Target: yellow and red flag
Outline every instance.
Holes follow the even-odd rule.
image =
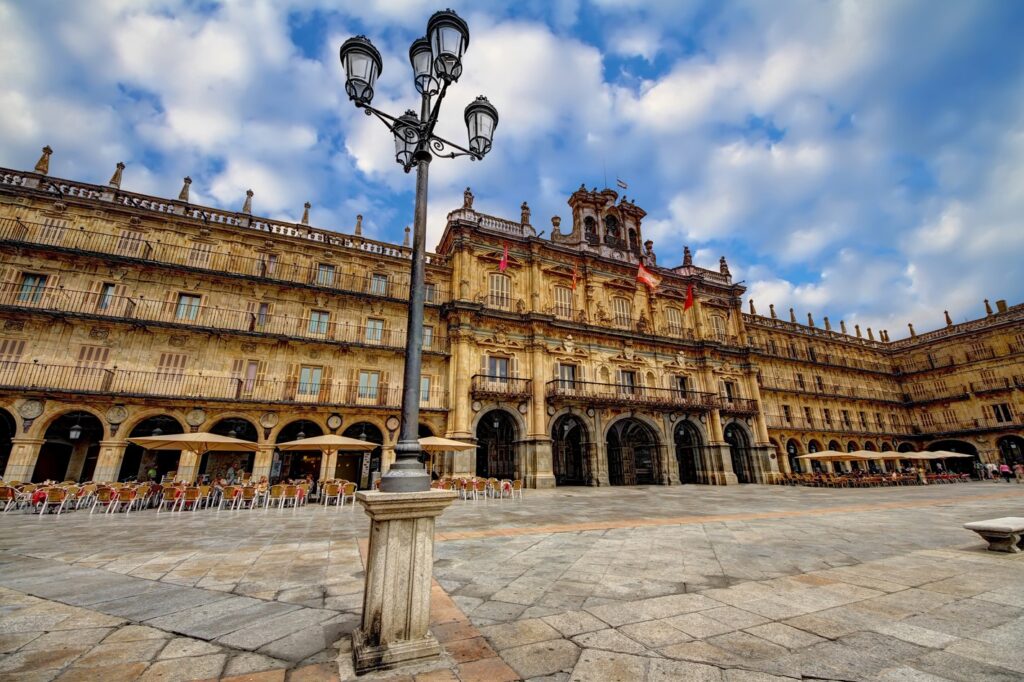
[[[660,285],[661,279],[652,273],[644,267],[643,263],[640,263],[638,269],[636,280],[645,284],[649,289],[653,291]]]

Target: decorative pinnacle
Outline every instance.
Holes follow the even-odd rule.
[[[857,339],[862,337],[861,329],[859,325],[860,324],[855,324],[855,329]]]
[[[953,322],[947,309],[945,312],[944,310],[945,321],[947,326],[952,326]]]
[[[811,313],[809,311],[807,314],[808,322],[808,326],[811,327],[815,327],[815,324]]]
[[[123,162],[118,162],[116,165],[116,169],[110,180],[108,184],[111,186],[119,189],[121,184],[122,178],[122,173],[126,166]]]
[[[840,325],[841,333],[845,335],[848,333],[846,328],[845,321],[841,319],[840,321]]]
[[[408,247],[410,242],[410,227],[406,226],[404,229],[404,233],[403,246]]]
[[[773,303],[769,305],[770,315],[771,319],[777,319],[777,313],[776,313],[774,304]]]
[[[915,337],[916,333],[914,327],[912,323],[908,323],[908,326],[911,337]]]
[[[357,214],[356,219],[355,231],[355,235],[361,236],[362,232],[362,222],[363,218],[362,214]]]
[[[253,190],[250,189],[246,191],[246,198],[242,210],[243,213],[252,214],[252,198],[254,194]]]
[[[827,331],[831,331],[832,329],[830,321],[827,315],[823,318],[824,320],[824,324],[826,332]]]
[[[53,152],[52,148],[48,145],[42,148],[42,155],[33,169],[38,173],[44,175],[48,174],[50,157]]]
[[[311,207],[311,203],[307,201],[304,205],[304,210],[301,222],[302,226],[303,225],[309,226],[309,212]]]
[[[749,306],[750,314],[752,315],[756,315],[756,309],[754,303],[754,299],[749,299]]]
[[[190,177],[187,176],[183,178],[183,186],[179,194],[178,200],[188,203],[189,199],[189,192],[192,181]]]

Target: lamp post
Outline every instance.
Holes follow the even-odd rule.
[[[351,101],[367,115],[374,115],[393,133],[397,160],[406,173],[416,167],[416,188],[409,303],[402,400],[400,436],[395,448],[396,461],[381,481],[382,492],[413,492],[429,490],[430,478],[420,460],[421,448],[418,441],[418,433],[423,330],[425,246],[429,164],[434,157],[452,158],[464,156],[480,161],[490,150],[498,118],[497,110],[481,95],[464,110],[469,145],[463,147],[434,134],[441,104],[449,88],[462,75],[462,58],[469,44],[468,24],[453,11],[445,10],[434,14],[427,23],[427,35],[412,42],[409,52],[415,87],[421,96],[420,113],[410,110],[397,118],[371,106],[376,81],[384,66],[380,54],[365,35],[345,40],[340,49],[340,59],[346,74],[346,91]]]

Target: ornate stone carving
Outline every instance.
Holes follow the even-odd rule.
[[[18,414],[24,419],[29,420],[33,420],[37,418],[43,413],[44,407],[43,401],[32,399],[22,401],[18,408]]]
[[[24,320],[17,320],[9,319],[4,321],[4,331],[23,331],[25,327],[25,323]]]
[[[99,340],[103,340],[108,338],[109,334],[109,330],[105,328],[94,327],[90,329],[89,336],[92,339]]]
[[[122,405],[114,405],[108,409],[105,416],[109,424],[116,426],[124,422],[128,417],[129,413],[126,407]]]
[[[257,350],[258,346],[255,342],[243,342],[240,347],[243,352],[254,352]]]
[[[172,347],[180,348],[186,346],[188,341],[188,335],[175,335],[168,338],[168,345]]]

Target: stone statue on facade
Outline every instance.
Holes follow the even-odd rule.
[[[463,208],[469,210],[473,210],[474,195],[472,192],[470,187],[467,187],[464,192],[464,199]]]
[[[720,274],[727,276],[731,276],[726,260],[726,259],[723,255],[720,259]]]
[[[525,200],[521,206],[521,224],[526,225],[530,225],[531,212],[527,202]]]
[[[684,246],[683,266],[688,267],[693,265],[692,258],[692,254],[690,249],[688,246]]]
[[[644,243],[645,249],[643,259],[645,266],[656,266],[656,256],[653,250],[653,240],[646,240]]]

